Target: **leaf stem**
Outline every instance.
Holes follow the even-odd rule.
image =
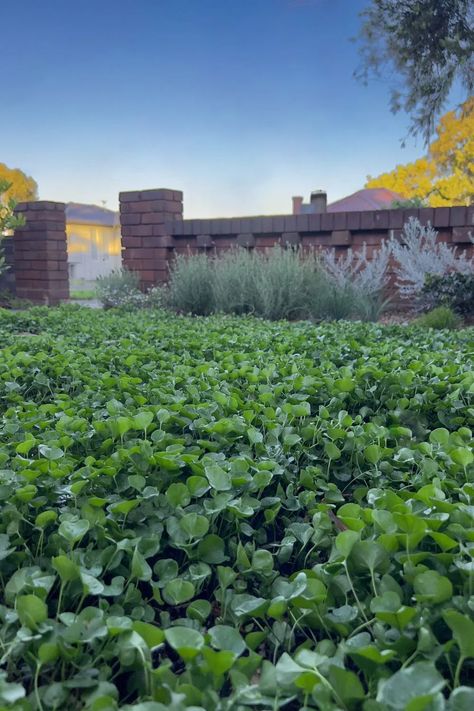
[[[43,711],[43,707],[39,693],[39,688],[38,684],[39,680],[39,676],[41,668],[41,663],[37,663],[35,672],[34,681],[34,689],[35,697],[39,711]]]
[[[460,684],[460,676],[462,667],[466,658],[465,656],[461,655],[460,656],[456,667],[454,679],[454,688],[457,688]]]
[[[346,560],[344,560],[343,564],[350,587],[360,612],[366,623],[369,624],[369,621],[364,611],[361,603],[354,588],[352,580],[349,573]]]

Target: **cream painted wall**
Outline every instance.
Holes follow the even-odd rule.
[[[70,278],[91,281],[95,280],[99,276],[105,275],[121,266],[121,249],[120,226],[113,226],[67,223],[66,228],[68,247],[68,258]]]

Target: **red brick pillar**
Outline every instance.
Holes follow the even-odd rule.
[[[13,239],[13,250],[16,294],[19,298],[24,298],[39,304],[54,305],[69,297],[69,284],[66,229],[65,204],[47,201],[20,202],[15,210],[23,215],[26,221],[24,226],[16,229]]]
[[[124,192],[119,193],[122,243],[122,262],[124,267],[139,274],[142,288],[147,289],[156,284],[165,282],[168,277],[168,265],[173,252],[172,222],[183,219],[183,192],[167,189],[155,189],[142,191]]]

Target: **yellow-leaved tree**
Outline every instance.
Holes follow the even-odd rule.
[[[3,194],[3,200],[13,199],[19,202],[35,200],[38,198],[38,187],[36,181],[19,169],[13,168],[9,168],[5,163],[0,163],[0,182],[9,184],[8,188]]]
[[[391,171],[374,178],[369,176],[365,188],[384,187],[397,192],[408,200],[417,199],[431,206],[470,205],[474,200],[474,97],[470,97],[458,110],[448,112],[441,118],[436,130],[436,137],[429,147],[427,155],[413,162],[397,166]]]

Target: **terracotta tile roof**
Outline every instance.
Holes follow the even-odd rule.
[[[327,210],[329,212],[361,211],[387,209],[397,200],[403,200],[403,196],[395,192],[385,188],[374,188],[370,189],[363,189],[328,205]]]

